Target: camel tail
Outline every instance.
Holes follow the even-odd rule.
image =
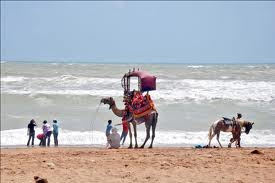
[[[208,137],[209,139],[209,141],[212,135],[213,128],[213,124],[212,124],[209,129]]]

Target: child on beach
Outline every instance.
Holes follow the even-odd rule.
[[[43,142],[44,136],[43,132],[42,134],[38,134],[37,137],[40,141],[39,146],[41,146]]]
[[[57,120],[53,120],[53,130],[54,142],[55,146],[58,146],[58,133],[59,129],[58,131],[59,126],[57,122]]]
[[[105,135],[106,133],[107,142],[106,146],[108,146],[109,142],[108,141],[109,139],[108,138],[112,129],[112,125],[110,124],[112,124],[112,120],[108,120],[108,126],[107,124]]]
[[[28,125],[28,132],[29,138],[27,144],[28,147],[31,139],[32,139],[32,146],[34,146],[34,142],[35,132],[34,127],[37,126],[35,121],[33,118]]]
[[[122,125],[123,129],[120,139],[120,142],[123,138],[122,144],[120,145],[124,145],[125,140],[128,134],[128,124],[125,118],[124,119],[123,117],[122,122],[121,124],[116,124],[116,126],[121,125]]]

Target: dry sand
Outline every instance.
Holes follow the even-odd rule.
[[[25,183],[33,183],[33,176],[39,176],[48,179],[49,183],[65,183],[110,182],[133,182],[137,183],[142,182],[174,182],[235,182],[260,183],[275,182],[275,148],[258,148],[256,149],[264,154],[250,154],[256,148],[243,148],[239,149],[233,148],[229,149],[225,148],[220,149],[216,148],[206,149],[176,148],[133,149],[124,149],[114,150],[99,148],[80,148],[76,147],[70,148],[63,147],[59,148],[38,148],[6,149],[1,149],[1,183],[8,183],[12,182]]]

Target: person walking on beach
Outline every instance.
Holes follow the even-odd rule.
[[[45,119],[43,122],[42,130],[43,128],[44,139],[42,145],[45,146],[46,146],[46,139],[47,141],[47,145],[50,146],[50,138],[52,133],[51,128],[51,127],[47,122]]]
[[[53,120],[53,130],[54,142],[55,146],[58,146],[58,137],[59,129],[58,131],[59,127],[59,124],[58,126],[57,120]]]
[[[124,143],[128,134],[128,124],[126,120],[124,119],[123,119],[121,124],[117,124],[116,127],[118,125],[122,125],[123,129],[120,139],[120,142],[123,138],[122,144],[120,145],[124,145]]]
[[[116,149],[120,147],[120,136],[118,132],[117,134],[117,128],[112,128],[112,132],[108,137],[108,143],[107,148],[110,144],[110,147],[108,148],[112,149],[114,149],[112,148]]]
[[[30,141],[32,138],[32,146],[34,146],[34,142],[35,132],[34,127],[37,126],[37,125],[34,119],[33,119],[29,122],[28,127],[28,132],[29,138],[27,144],[28,147],[30,143]]]
[[[235,117],[237,118],[233,117],[232,120],[233,124],[232,127],[234,130],[236,126],[236,122],[242,118],[242,114],[241,113],[237,113],[237,117]]]
[[[109,142],[108,141],[109,139],[108,138],[111,132],[112,128],[112,120],[108,120],[108,126],[107,124],[105,135],[106,133],[107,142],[106,146],[108,146]]]

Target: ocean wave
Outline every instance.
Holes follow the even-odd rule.
[[[194,68],[196,69],[199,68],[203,68],[208,67],[210,66],[200,65],[189,65],[186,67],[190,68]]]
[[[230,79],[232,77],[228,76],[220,76],[221,79]]]
[[[208,142],[207,131],[194,132],[182,131],[156,131],[156,137],[154,143],[157,146],[166,146],[164,145],[173,146],[179,146],[183,145],[188,146],[192,146],[195,144],[199,144],[206,145]],[[98,131],[76,131],[60,129],[59,138],[59,145],[106,145],[106,137],[104,132]],[[263,146],[275,146],[275,141],[274,143],[275,135],[269,130],[252,130],[249,135],[243,134],[242,136],[242,140],[241,142],[243,146],[254,146],[258,145]],[[16,129],[10,130],[1,131],[1,146],[18,145],[26,145],[27,140],[28,138],[27,133],[27,129]],[[222,133],[220,136],[220,142],[226,147],[231,137],[231,133]],[[146,135],[144,131],[138,131],[138,142],[139,144],[143,143]],[[36,129],[36,135],[43,132],[41,129]],[[212,145],[218,145],[214,138],[212,141]],[[35,139],[35,144],[39,143],[39,139]],[[128,144],[129,139],[127,139],[125,144]]]
[[[158,98],[176,101],[177,100],[192,100],[196,101],[207,100],[229,100],[252,101],[271,102],[275,97],[275,82],[271,82],[257,81],[250,82],[241,80],[226,80],[228,81],[220,80],[200,80],[186,79],[184,80],[176,80],[172,81],[166,80],[159,80],[158,91],[154,94],[156,98]]]
[[[13,76],[9,76],[7,77],[1,77],[1,82],[20,82],[24,80],[26,78],[24,77],[19,77]]]
[[[157,79],[157,91],[154,91],[152,97],[156,100],[163,100],[176,102],[191,101],[200,101],[207,100],[211,101],[224,100],[254,101],[265,102],[272,102],[275,98],[275,82],[269,81],[256,81],[234,80],[207,80],[185,79],[178,80],[164,79]],[[88,95],[101,97],[110,96],[116,97],[123,95],[123,90],[121,86],[119,78],[106,78],[86,77],[82,77],[70,75],[63,75],[55,77],[47,78],[43,77],[35,78],[9,76],[1,78],[1,90],[2,94],[10,94],[37,95],[41,94],[46,95]]]

